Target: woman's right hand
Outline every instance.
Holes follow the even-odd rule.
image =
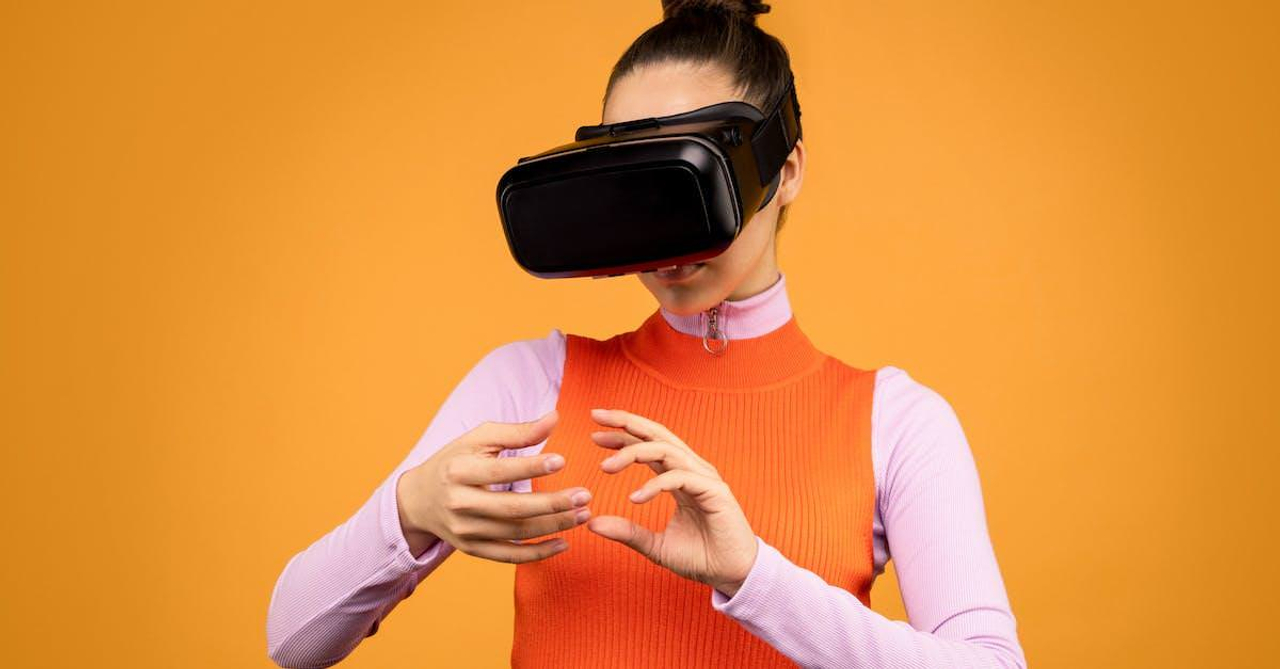
[[[586,505],[592,495],[583,487],[541,492],[491,491],[487,484],[508,483],[552,473],[564,467],[564,457],[554,453],[498,458],[500,451],[531,446],[545,440],[559,416],[554,409],[535,421],[523,423],[485,422],[446,445],[422,463],[404,473],[399,479],[396,492],[401,526],[412,553],[417,557],[438,537],[467,554],[502,562],[519,563],[545,559],[568,548],[562,537],[535,543],[515,543],[509,540],[534,538],[580,525],[591,517]]]

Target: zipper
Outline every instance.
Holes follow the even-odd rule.
[[[720,307],[723,303],[713,306],[703,312],[706,317],[706,329],[702,338],[704,349],[712,355],[720,355],[728,346],[729,340],[721,322]],[[709,343],[712,339],[721,342],[714,347]]]

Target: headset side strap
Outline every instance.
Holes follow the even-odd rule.
[[[759,179],[762,186],[769,184],[781,168],[794,147],[795,143],[801,136],[800,110],[793,77],[789,82],[787,90],[775,105],[772,111],[756,128],[752,136],[751,141],[756,158]]]

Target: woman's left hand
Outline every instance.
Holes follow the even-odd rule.
[[[631,502],[645,503],[664,491],[671,492],[677,503],[677,509],[663,531],[656,533],[623,517],[606,515],[591,518],[586,526],[595,533],[628,546],[652,561],[686,578],[705,583],[731,597],[737,592],[755,561],[757,549],[756,537],[737,501],[717,470],[663,425],[642,416],[618,409],[592,409],[592,418],[602,425],[624,428],[625,432],[605,431],[591,433],[597,445],[619,451],[602,460],[602,470],[614,474],[634,463],[646,463],[658,474],[630,495]]]

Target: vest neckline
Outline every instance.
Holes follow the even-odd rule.
[[[726,329],[728,342],[709,337],[704,341],[705,331],[697,334],[677,328],[663,308],[654,309],[640,326],[619,336],[621,348],[626,357],[643,370],[670,385],[688,389],[725,391],[744,390],[760,390],[788,383],[817,369],[827,356],[818,349],[801,329],[796,318],[787,305],[785,287],[781,279],[762,293],[737,301],[723,301],[718,307],[725,310],[725,305],[743,305],[729,317],[746,326],[733,331],[731,323]],[[771,322],[779,319],[780,312],[786,317],[780,324],[768,327]],[[706,324],[706,312],[702,312],[700,322]],[[719,351],[718,355],[708,351],[706,346]]]

